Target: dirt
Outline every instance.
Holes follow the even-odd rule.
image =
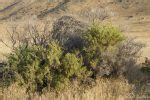
[[[121,0],[123,2],[117,2],[120,0],[88,0],[83,2],[77,3],[79,2],[70,2],[62,6],[53,12],[48,12],[49,10],[53,9],[59,6],[60,2],[47,3],[47,0],[40,1],[36,0],[31,1],[27,0],[7,0],[9,1],[4,0],[0,0],[0,38],[3,38],[6,42],[10,43],[9,42],[7,38],[7,29],[14,25],[12,23],[19,25],[20,24],[24,23],[28,23],[31,21],[40,21],[45,22],[49,19],[52,23],[57,17],[59,17],[63,15],[70,15],[75,16],[83,20],[88,22],[94,19],[98,19],[102,22],[110,22],[120,28],[126,36],[131,37],[136,37],[138,41],[142,41],[141,42],[146,44],[146,46],[143,50],[142,55],[142,57],[150,57],[150,5],[150,0]],[[0,57],[3,58],[4,54],[8,54],[11,50],[6,46],[4,46],[1,42],[0,45]],[[37,17],[42,14],[44,16],[40,17]],[[47,12],[47,13],[43,14],[44,12]]]

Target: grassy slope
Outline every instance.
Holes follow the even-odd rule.
[[[61,10],[57,11],[60,13],[49,13],[45,15],[45,16],[35,21],[40,20],[40,22],[53,19],[57,16],[57,17],[61,15],[68,14],[74,15],[85,21],[89,21],[93,18],[89,19],[89,17],[93,17],[90,13],[94,14],[96,13],[97,15],[98,11],[92,12],[96,9],[102,9],[99,13],[103,13],[105,12],[101,12],[102,10],[106,11],[109,16],[109,17],[102,21],[107,22],[111,22],[122,29],[127,36],[132,37],[137,37],[138,40],[143,42],[147,44],[147,46],[143,51],[143,57],[148,56],[146,57],[150,57],[150,28],[149,30],[150,24],[150,9],[149,4],[150,6],[150,1],[148,0],[135,0],[142,2],[138,4],[134,3],[136,2],[130,4],[125,2],[121,3],[106,2],[106,0],[96,0],[92,0],[92,4],[90,0],[86,0],[89,2],[79,3],[71,3],[67,4],[68,8],[66,11]],[[79,95],[74,95],[73,97],[73,93],[69,92],[62,94],[60,98],[55,98],[57,100],[70,100],[70,99],[74,100],[74,96],[79,99],[83,98],[83,100],[99,100],[99,98],[103,99],[108,97],[112,97],[115,90],[117,95],[114,98],[114,100],[117,98],[120,100],[119,95],[127,93],[128,94],[132,86],[126,83],[125,83],[121,80],[117,80],[114,82],[112,82],[114,84],[110,84],[111,82],[104,79],[102,83],[102,80],[96,87],[89,91],[88,91],[80,97]],[[12,17],[16,21],[12,21],[13,23],[21,25],[23,24],[27,24],[29,20],[29,18],[33,17],[35,15],[39,15],[41,11],[43,12],[56,6],[57,3],[52,5],[53,4],[46,4],[46,2],[37,2],[29,5],[25,7],[15,15],[10,18],[6,20],[0,21],[0,37],[9,42],[6,38],[7,28],[8,28],[13,24],[10,24],[11,22],[9,22]],[[20,98],[20,95],[26,98],[27,96],[24,92],[26,91],[24,91],[12,86],[9,91],[4,92],[4,99],[6,100],[10,100]],[[4,59],[2,54],[6,54],[11,51],[10,50],[10,49],[0,43],[0,59]],[[52,100],[54,100],[54,96],[54,95],[50,94],[46,94],[46,96],[42,96],[41,99],[53,98]],[[3,2],[3,7],[7,6],[9,2]],[[85,15],[81,16],[84,11],[90,15]],[[103,16],[100,14],[96,16],[97,17],[95,18]],[[6,15],[0,14],[4,17]],[[34,97],[39,99],[38,96]]]
[[[42,19],[44,21],[54,19],[65,14],[71,14],[76,16],[86,21],[88,20],[88,21],[93,19],[96,18],[101,19],[103,16],[108,15],[104,21],[109,22],[111,22],[116,25],[120,27],[124,32],[128,36],[134,36],[138,37],[138,39],[147,44],[147,46],[143,54],[145,56],[150,56],[149,49],[150,51],[150,33],[149,35],[150,29],[149,30],[150,24],[150,1],[148,0],[135,0],[138,2],[133,1],[128,3],[129,2],[123,2],[127,0],[125,0],[121,3],[107,2],[108,1],[114,1],[112,0],[86,0],[86,2],[82,2],[80,3],[72,2],[65,5],[68,7],[64,12],[64,8],[61,8],[57,11],[53,13],[48,13],[43,16],[39,19],[41,20]],[[55,7],[57,3],[47,4],[46,3],[47,0],[43,0],[45,1],[40,1],[32,3],[22,3],[19,5],[14,6],[13,9],[8,10],[4,12],[0,12],[0,16],[6,17],[10,14],[17,11],[20,8],[24,8],[6,20],[2,20],[0,21],[2,24],[3,22],[5,26],[1,25],[0,33],[5,33],[3,27],[4,29],[6,25],[8,28],[6,21],[12,20],[10,19],[16,20],[14,23],[18,22],[27,21],[32,18],[33,19],[38,17],[35,16],[39,15],[44,12]],[[6,3],[0,4],[0,5],[7,6],[8,6],[8,2],[4,2]],[[0,0],[3,1],[5,0]]]

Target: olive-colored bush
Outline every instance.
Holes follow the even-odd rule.
[[[81,79],[89,75],[89,73],[87,73],[87,70],[85,66],[83,66],[83,60],[81,58],[77,58],[75,54],[67,53],[63,59],[62,62],[62,66],[61,67],[65,76],[68,78],[77,78]]]
[[[56,91],[60,91],[67,87],[74,80],[79,82],[80,83],[92,74],[87,69],[84,65],[83,67],[83,62],[82,58],[77,57],[75,54],[71,53],[67,53],[65,54],[61,46],[56,42],[52,41],[50,44],[45,47],[38,45],[40,46],[35,45],[30,47],[31,46],[22,45],[19,47],[12,53],[8,56],[8,60],[7,65],[4,69],[3,78],[4,84],[9,86],[11,84],[15,82],[17,82],[19,85],[24,86],[27,88],[27,92],[42,92],[45,90],[49,90],[51,89]]]
[[[75,81],[81,85],[85,84],[89,85],[90,82],[95,82],[95,78],[106,76],[119,76],[121,70],[135,65],[138,57],[138,54],[143,45],[134,41],[133,39],[131,40],[126,39],[120,31],[115,27],[111,25],[106,25],[94,24],[85,32],[80,30],[80,36],[75,36],[80,38],[83,45],[78,48],[74,47],[68,49],[57,37],[52,36],[44,30],[45,34],[39,34],[40,32],[35,29],[28,32],[30,34],[18,41],[13,37],[12,39],[14,44],[12,53],[8,55],[8,60],[6,65],[2,67],[2,72],[0,72],[2,79],[3,86],[8,86],[13,83],[17,83],[22,86],[26,87],[27,92],[42,92],[46,90],[50,90],[59,91],[63,90],[68,87]],[[62,33],[58,32],[57,36],[65,34],[66,30]],[[76,46],[74,42],[70,42],[72,46]],[[68,35],[63,37],[63,39],[68,39]],[[71,38],[75,35],[70,34]],[[19,44],[14,45],[18,42]],[[124,69],[123,73],[126,71]],[[57,24],[55,27],[57,28]],[[15,36],[15,34],[11,35]]]
[[[35,45],[31,47],[27,47],[23,45],[17,48],[15,52],[9,55],[8,60],[8,64],[6,68],[6,71],[7,69],[9,73],[11,72],[13,73],[14,81],[14,82],[18,82],[21,85],[27,86],[27,88],[28,90],[33,92],[37,91],[41,91],[48,86],[48,85],[51,81],[52,80],[52,76],[51,72],[59,66],[60,66],[60,62],[59,60],[62,54],[62,51],[60,46],[55,42],[51,42],[47,47],[48,48],[45,48],[41,46],[37,46]]]
[[[93,24],[87,31],[83,36],[83,38],[85,45],[83,48],[83,52],[85,64],[94,70],[99,69],[98,67],[102,68],[101,64],[102,65],[104,65],[105,61],[104,61],[106,58],[102,56],[105,52],[112,52],[109,54],[113,54],[118,44],[122,42],[125,39],[123,35],[118,28],[114,27],[111,25],[107,25]],[[107,66],[107,68],[105,67],[107,69],[111,70],[111,67],[109,66]],[[108,62],[107,60],[106,63]]]
[[[100,51],[104,51],[109,49],[109,48],[114,46],[120,42],[124,39],[124,37],[120,30],[117,28],[113,26],[108,24],[106,25],[102,25],[95,23],[87,30],[88,31],[84,34],[83,39],[85,40],[87,47],[92,46],[94,47],[90,49],[96,50],[97,48]]]
[[[83,62],[81,58],[76,57],[76,55],[75,54],[67,53],[62,59],[60,68],[58,68],[58,74],[54,73],[53,82],[53,84],[52,84],[55,89],[58,90],[65,88],[67,85],[68,87],[70,83],[74,81],[78,81],[80,83],[82,81],[87,80],[85,79],[91,75],[91,72],[87,70],[85,66],[83,66]]]

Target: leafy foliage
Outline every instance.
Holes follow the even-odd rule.
[[[106,59],[102,57],[102,53],[107,52],[108,52],[108,51],[113,53],[114,48],[115,50],[116,45],[120,43],[120,42],[124,40],[124,36],[121,33],[117,28],[112,26],[113,25],[105,25],[93,24],[92,27],[89,28],[85,34],[84,33],[83,39],[85,42],[85,47],[83,48],[84,52],[86,66],[87,65],[91,67],[93,68],[91,69],[96,69],[96,67],[100,66],[103,62],[103,60]]]
[[[75,54],[67,53],[62,59],[60,68],[58,68],[57,73],[58,71],[57,75],[55,72],[54,75],[53,79],[54,79],[52,84],[54,88],[58,91],[59,89],[59,91],[67,86],[73,81],[79,80],[77,81],[80,82],[85,79],[89,76],[90,76],[91,72],[87,70],[85,66],[84,67],[82,63],[82,59],[78,58],[77,58]]]
[[[52,79],[52,75],[51,72],[53,68],[57,68],[60,64],[60,62],[59,60],[62,54],[61,48],[56,42],[52,42],[46,47],[48,48],[44,48],[41,46],[36,46],[30,47],[22,46],[18,48],[15,52],[8,57],[8,68],[9,72],[13,72],[15,79],[15,81],[19,83],[20,85],[24,85],[27,86],[28,90],[33,92],[36,91],[42,91],[42,89],[48,86],[48,83],[50,83]]]
[[[104,25],[96,24],[96,23],[92,25],[87,31],[83,37],[86,42],[87,46],[93,46],[93,48],[91,48],[96,50],[97,48],[99,51],[103,51],[108,49],[112,46],[114,46],[118,43],[122,41],[124,38],[123,34],[120,32],[118,28],[114,27],[111,25]]]
[[[133,41],[126,39],[123,35],[117,28],[110,25],[105,25],[93,24],[84,34],[84,31],[80,31],[80,36],[76,36],[82,41],[69,42],[71,44],[71,48],[69,47],[65,48],[63,42],[58,38],[62,38],[68,40],[68,35],[63,37],[59,37],[60,32],[64,33],[60,35],[66,34],[66,31],[59,32],[54,36],[48,38],[48,36],[52,36],[50,34],[40,35],[35,27],[32,35],[30,32],[29,38],[22,39],[17,46],[15,44],[14,50],[8,57],[7,65],[3,69],[2,74],[3,72],[3,80],[4,84],[8,86],[15,82],[19,83],[19,85],[27,87],[27,92],[42,92],[45,90],[51,90],[60,91],[66,88],[76,80],[79,84],[88,84],[97,78],[97,76],[114,76],[112,75],[118,76],[121,69],[127,68],[128,66],[132,66],[137,62],[138,54],[143,45]],[[69,37],[71,36],[71,39],[77,39],[72,37],[75,35],[70,34]],[[75,47],[74,42],[79,46],[81,47]],[[85,45],[78,45],[80,42]],[[37,37],[41,35],[43,37]],[[61,26],[58,24],[59,28]],[[57,24],[56,26],[56,30],[57,28]],[[71,28],[68,29],[71,30]]]
[[[62,68],[64,75],[68,78],[81,78],[81,80],[84,76],[88,76],[88,74],[86,72],[87,70],[85,66],[83,66],[83,60],[81,58],[77,58],[76,55],[69,53],[67,53],[63,59],[62,62]]]

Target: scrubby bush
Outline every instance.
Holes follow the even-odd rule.
[[[76,37],[80,37],[83,45],[79,45],[78,49],[74,43],[75,42],[69,42],[72,48],[65,47],[59,36],[59,34],[66,35],[62,38],[67,40],[69,37],[73,38],[74,34],[64,34],[69,31],[65,31],[61,34],[62,30],[58,31],[58,34],[54,35],[47,34],[43,34],[48,32],[44,30],[44,33],[42,34],[33,27],[32,26],[33,30],[28,31],[28,35],[24,38],[22,38],[18,41],[13,38],[12,42],[20,44],[13,45],[13,51],[8,57],[7,65],[3,69],[2,75],[4,84],[9,85],[15,82],[22,86],[25,86],[28,92],[42,92],[45,90],[49,90],[60,91],[66,88],[75,81],[81,85],[84,84],[90,85],[88,83],[94,80],[100,76],[119,76],[121,70],[135,65],[138,57],[138,54],[143,45],[134,41],[133,39],[131,40],[126,39],[122,33],[115,27],[111,25],[106,25],[94,24],[85,32],[80,30],[80,36],[76,35],[74,39],[76,39]],[[58,29],[56,24],[54,29]],[[66,46],[66,41],[65,44]]]
[[[62,62],[62,69],[65,76],[72,79],[73,78],[77,79],[75,78],[81,79],[85,78],[90,75],[90,72],[85,68],[87,67],[83,65],[83,59],[78,57],[77,58],[75,54],[67,53],[63,59]]]
[[[27,47],[23,45],[19,47],[18,48],[15,52],[8,56],[8,64],[6,68],[5,66],[5,72],[9,72],[8,73],[4,73],[4,75],[7,75],[11,73],[12,71],[12,77],[4,77],[6,80],[4,81],[11,82],[16,82],[20,84],[18,85],[22,85],[26,87],[28,92],[41,92],[46,89],[52,88],[56,90],[56,91],[60,91],[70,84],[72,80],[78,80],[79,82],[85,79],[89,76],[90,76],[90,72],[87,70],[85,66],[83,66],[83,62],[81,58],[76,57],[76,55],[74,54],[68,53],[63,56],[64,51],[63,53],[61,46],[56,42],[52,42],[45,48],[41,46],[37,46]],[[9,79],[10,79],[10,81],[6,81]]]
[[[111,56],[114,52],[118,44],[124,40],[124,36],[123,35],[119,30],[118,28],[114,27],[111,25],[107,25],[93,24],[92,27],[91,26],[83,36],[83,38],[85,45],[83,48],[83,49],[85,64],[93,69],[93,70],[104,69],[104,74],[107,70],[111,70],[111,66],[110,65],[106,66],[105,67],[104,63],[109,63],[109,61],[104,60],[107,59],[107,58],[102,55],[107,52],[108,53],[110,53],[111,54],[107,56]],[[103,67],[104,64],[104,68]]]
[[[75,18],[71,16],[64,16],[60,18],[53,24],[52,37],[57,40],[64,46],[66,50],[70,51],[74,48],[78,48],[82,47],[82,41],[80,36],[82,36],[82,35],[87,28],[88,25],[83,22],[78,20]]]
[[[57,76],[55,77],[54,78],[53,85],[55,89],[59,90],[67,86],[72,82],[74,81],[78,81],[80,84],[80,82],[85,80],[89,75],[90,77],[91,72],[87,70],[85,66],[83,66],[83,62],[81,58],[76,57],[76,55],[75,54],[67,53],[62,59],[60,68],[58,70],[58,74],[53,73]]]
[[[123,34],[121,32],[118,28],[114,27],[111,25],[101,25],[96,23],[92,25],[87,31],[84,35],[83,38],[86,43],[84,43],[88,46],[86,47],[92,46],[94,47],[90,49],[93,49],[95,52],[97,48],[99,51],[103,51],[107,50],[111,47],[116,45],[117,43],[121,42],[124,38]]]
[[[127,38],[127,39],[122,42],[122,43],[118,45],[116,52],[115,56],[116,54],[115,60],[114,67],[115,65],[116,72],[122,74],[126,72],[127,74],[128,70],[130,72],[129,70],[135,67],[135,66],[139,66],[137,64],[138,59],[141,57],[141,49],[145,46],[144,44],[137,41],[136,40],[135,38]],[[119,70],[121,71],[118,71]]]
[[[52,72],[54,68],[55,70],[59,65],[60,67],[60,62],[59,60],[62,54],[62,52],[61,48],[56,42],[52,42],[46,47],[48,48],[44,48],[41,46],[36,46],[36,45],[31,47],[27,47],[23,45],[19,47],[18,48],[17,50],[8,57],[8,63],[7,67],[9,68],[5,69],[9,71],[9,72],[13,72],[14,81],[18,82],[20,85],[24,85],[27,86],[28,90],[33,92],[37,91],[41,91],[48,86],[52,79],[52,77],[51,70]]]

